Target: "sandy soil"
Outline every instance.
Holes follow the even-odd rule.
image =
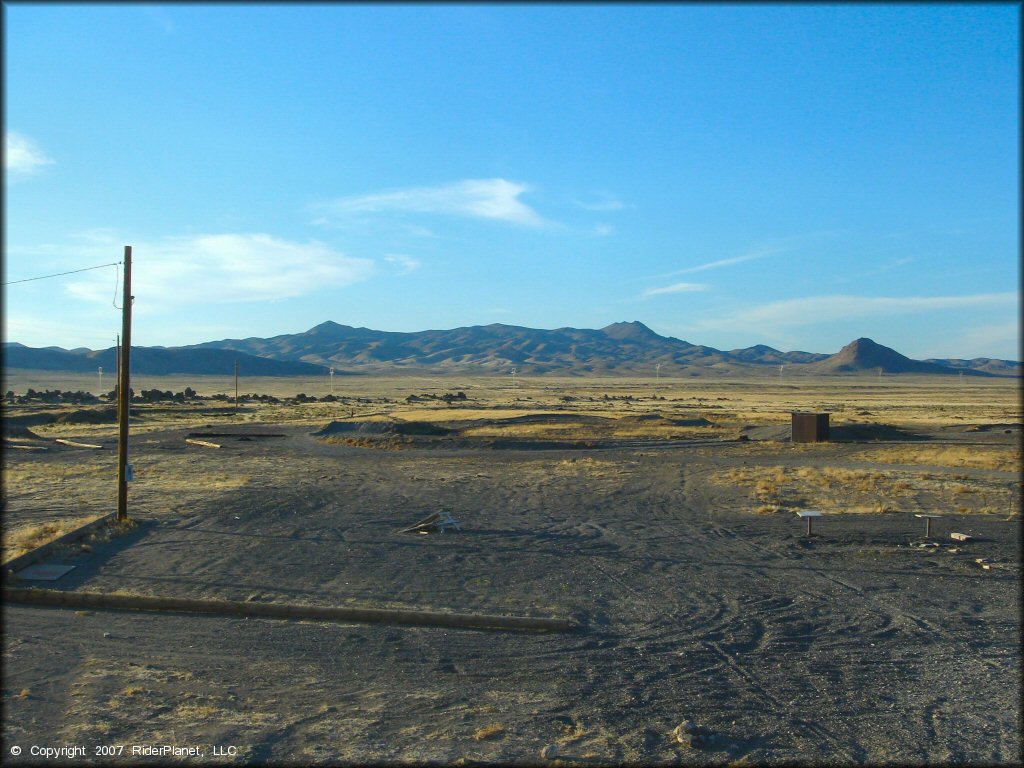
[[[1021,759],[1020,475],[986,459],[978,466],[936,465],[871,451],[906,447],[912,440],[801,446],[773,440],[722,440],[723,432],[618,436],[601,426],[582,446],[558,431],[505,433],[473,414],[471,433],[389,435],[364,429],[357,445],[319,434],[331,420],[302,423],[215,420],[152,424],[132,442],[131,511],[140,524],[130,535],[63,556],[76,569],[56,582],[20,582],[39,587],[333,605],[364,605],[575,618],[586,628],[568,635],[57,609],[4,605],[3,750],[9,764],[25,763],[31,747],[83,746],[92,762],[372,763],[385,762],[539,763],[543,746],[557,744],[562,764],[1011,764]],[[4,450],[5,530],[56,517],[109,511],[115,440],[100,428],[70,426],[60,434],[105,446],[89,451],[19,436],[47,451]],[[1019,423],[1005,427],[904,426],[904,432],[930,444],[1019,456]],[[398,530],[439,509],[462,521],[461,532],[401,535]],[[825,515],[809,539],[793,510],[815,504],[837,513],[851,499],[868,512]],[[200,748],[204,758],[132,758],[131,747],[146,745]],[[680,745],[671,731],[688,718],[714,737],[699,748]],[[830,490],[815,470],[877,473],[879,480],[849,479]],[[914,512],[935,512],[934,547],[921,547],[925,525]],[[773,473],[788,470],[776,487],[758,489],[757,472]],[[891,497],[899,512],[870,512],[879,497]],[[217,450],[184,443],[190,433],[223,446]],[[97,757],[96,748],[126,745],[121,757]],[[950,540],[951,530],[975,536],[964,544]]]

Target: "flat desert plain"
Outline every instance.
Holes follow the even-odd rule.
[[[534,632],[46,607],[5,601],[3,631],[3,751],[7,764],[54,763],[31,755],[32,748],[84,747],[85,756],[58,762],[343,764],[410,763],[613,765],[1019,764],[1021,757],[1021,422],[1019,381],[869,378],[732,381],[336,377],[333,403],[275,404],[210,402],[134,407],[130,455],[136,477],[129,487],[130,527],[99,534],[46,560],[76,567],[57,581],[14,579],[9,586],[155,596],[563,618],[580,624],[572,632]],[[4,560],[77,523],[115,509],[116,425],[88,415],[95,407],[12,405],[4,411]],[[790,410],[830,411],[833,439],[819,445],[789,441]],[[327,381],[244,381],[242,391],[326,395]],[[230,392],[228,381],[153,380],[134,386]],[[449,512],[462,530],[400,533],[432,512]],[[674,733],[688,719],[701,737],[687,746]],[[810,537],[796,511],[821,510]],[[930,541],[919,514],[936,514]],[[201,757],[159,751],[195,749]]]

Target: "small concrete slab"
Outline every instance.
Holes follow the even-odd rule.
[[[951,538],[958,541],[970,541],[973,537],[967,534],[955,532],[951,532],[950,535]]]
[[[72,565],[64,565],[43,563],[32,565],[13,574],[16,578],[25,580],[54,581],[62,577],[76,567]]]

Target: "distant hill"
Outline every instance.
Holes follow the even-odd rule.
[[[937,364],[948,368],[979,371],[999,376],[1014,376],[1019,377],[1024,375],[1024,363],[1014,361],[986,358],[975,358],[970,360],[956,359],[928,359],[923,362]]]
[[[131,354],[131,373],[147,375],[190,374],[202,375],[211,374],[233,375],[236,359],[243,376],[258,376],[322,375],[328,371],[322,366],[300,362],[280,361],[222,349],[204,349],[137,347],[133,346]],[[32,348],[16,343],[4,343],[3,348],[3,368],[19,368],[39,370],[78,372],[95,372],[99,366],[113,375],[117,367],[117,348],[95,351],[65,350],[58,347]]]
[[[327,321],[303,333],[266,338],[228,339],[200,344],[196,348],[227,348],[280,359],[297,360],[350,369],[418,369],[507,372],[513,366],[522,374],[627,374],[650,375],[660,363],[664,373],[695,375],[741,373],[745,368],[779,360],[796,363],[828,356],[805,353],[783,353],[773,350],[769,360],[761,360],[756,353],[744,357],[657,334],[639,321],[615,323],[598,330],[570,328],[543,330],[501,324],[401,333],[355,328]]]
[[[181,347],[133,347],[132,372],[150,374],[173,373],[215,374],[232,372],[236,358],[244,375],[319,375],[334,367],[336,373],[429,373],[434,376],[449,373],[509,373],[513,367],[521,374],[677,376],[763,376],[784,366],[785,375],[851,375],[877,372],[925,374],[965,374],[983,376],[1021,376],[1021,363],[983,358],[966,361],[916,361],[866,338],[857,339],[834,355],[798,351],[784,352],[765,345],[724,351],[657,334],[641,322],[618,322],[597,330],[570,328],[547,330],[500,324],[402,333],[352,327],[328,321],[301,333],[214,341]],[[4,367],[93,372],[99,364],[112,372],[116,364],[115,349],[101,351],[28,348],[16,343],[4,344]]]
[[[347,370],[456,372],[489,371],[507,372],[514,366],[519,373],[533,375],[556,373],[567,375],[650,375],[654,369],[666,375],[687,376],[764,374],[767,366],[786,365],[791,373],[848,374],[876,371],[880,366],[887,372],[956,374],[959,370],[996,375],[1020,375],[1020,364],[1009,361],[986,361],[984,366],[972,364],[946,367],[941,361],[917,362],[868,339],[859,339],[836,355],[797,351],[785,352],[763,345],[725,351],[659,335],[640,322],[618,322],[597,330],[569,328],[546,330],[500,324],[403,333],[357,328],[328,321],[301,333],[264,338],[227,339],[194,345],[198,348],[225,348],[278,359],[312,362]]]
[[[825,359],[809,364],[806,370],[816,372],[829,374],[879,371],[890,374],[912,373],[929,374],[944,374],[957,373],[961,370],[972,375],[992,375],[987,372],[964,368],[956,369],[933,362],[917,361],[910,359],[890,348],[879,344],[868,338],[860,338],[843,347],[838,353]]]
[[[732,350],[728,354],[737,359],[756,364],[800,364],[814,362],[828,358],[828,354],[813,353],[794,351],[785,353],[765,345],[756,345],[748,348]]]

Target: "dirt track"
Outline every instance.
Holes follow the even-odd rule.
[[[588,625],[580,634],[541,634],[104,612],[4,606],[4,747],[115,744],[199,745],[210,761],[332,762],[417,761],[538,762],[542,746],[557,743],[566,763],[858,763],[1013,762],[1020,758],[1020,516],[988,515],[948,515],[935,524],[939,548],[917,548],[924,525],[910,513],[825,517],[809,540],[793,514],[753,515],[745,491],[708,480],[715,471],[754,464],[815,462],[815,454],[777,443],[757,452],[738,442],[595,450],[509,450],[460,444],[385,450],[324,443],[308,427],[253,426],[280,438],[220,438],[217,450],[185,445],[186,429],[147,433],[134,450],[133,512],[147,523],[136,533],[67,560],[78,568],[57,582],[28,585],[161,595],[573,617]],[[463,531],[425,535],[396,533],[434,510],[451,510]],[[699,750],[675,743],[670,731],[687,716],[715,737]],[[176,494],[146,492],[146,477],[185,474]],[[61,462],[60,451],[15,456],[20,462]],[[952,548],[950,530],[972,533],[977,539]],[[98,451],[78,454],[85,463],[110,461]],[[861,449],[835,446],[830,462]],[[213,746],[239,750],[214,759]]]

